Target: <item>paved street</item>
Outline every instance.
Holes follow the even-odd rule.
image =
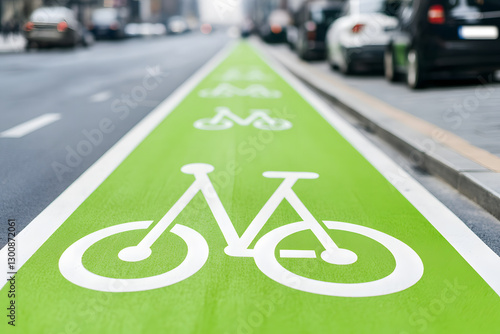
[[[0,68],[0,98],[1,102],[0,133],[48,114],[56,114],[57,120],[19,138],[0,137],[0,179],[2,190],[0,194],[0,219],[16,218],[20,231],[119,139],[228,42],[225,30],[209,35],[195,33],[181,37],[175,36],[117,41],[101,42],[88,49],[46,49],[31,52],[1,55]],[[2,246],[6,241],[6,235],[2,233],[0,239]]]

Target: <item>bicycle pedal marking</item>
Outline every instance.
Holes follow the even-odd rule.
[[[240,238],[237,233],[208,175],[215,169],[212,165],[201,163],[194,163],[181,167],[181,173],[193,175],[195,180],[178,200],[156,224],[152,221],[144,221],[124,223],[104,228],[94,232],[76,241],[63,252],[59,261],[59,270],[68,281],[85,288],[106,292],[132,292],[163,288],[187,279],[199,271],[207,261],[209,254],[209,247],[203,236],[192,228],[173,222],[176,218],[200,191],[205,199],[219,227],[228,246],[224,250],[226,255],[236,257],[253,257],[257,266],[266,276],[279,283],[297,290],[322,295],[348,297],[365,297],[391,294],[407,289],[419,281],[423,274],[424,268],[420,257],[407,245],[392,236],[368,227],[344,222],[322,221],[328,230],[338,230],[358,234],[376,241],[387,249],[395,259],[396,265],[392,273],[385,277],[373,281],[358,283],[343,283],[327,282],[304,277],[294,273],[283,267],[276,258],[277,245],[285,238],[296,233],[309,230],[314,234],[324,250],[319,258],[314,250],[281,249],[278,257],[292,259],[312,259],[321,260],[333,265],[347,265],[357,261],[357,255],[352,251],[338,247],[327,232],[304,205],[292,188],[297,181],[317,178],[319,174],[308,172],[289,172],[269,171],[262,173],[265,178],[282,178],[282,182],[261,209]],[[119,252],[118,260],[134,262],[144,260],[150,256],[152,246],[160,236],[168,230],[181,238],[187,244],[187,253],[184,260],[176,267],[161,274],[142,278],[123,279],[101,276],[90,271],[84,267],[82,259],[88,249],[102,240],[124,232],[146,230],[154,225],[140,242]],[[303,220],[282,226],[270,231],[257,240],[257,236],[278,207],[285,199]],[[254,250],[249,248],[256,241]],[[121,287],[116,289],[117,281]]]
[[[212,89],[207,88],[199,91],[198,95],[203,98],[221,98],[242,97],[248,97],[262,99],[273,99],[280,98],[283,94],[278,90],[273,90],[259,84],[254,84],[250,85],[245,88],[240,88],[233,85],[229,83],[221,83],[216,87]]]
[[[225,130],[231,128],[235,123],[241,126],[247,126],[251,125],[261,130],[280,131],[290,129],[293,124],[289,121],[284,119],[274,118],[269,115],[270,111],[266,109],[250,109],[250,115],[246,118],[241,118],[237,115],[231,112],[231,110],[227,107],[222,106],[215,108],[216,115],[211,118],[205,118],[195,121],[193,125],[196,128],[202,130],[212,130],[210,131]]]

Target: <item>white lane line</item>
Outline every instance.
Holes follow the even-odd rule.
[[[47,113],[11,128],[0,133],[0,138],[20,138],[35,131],[56,121],[61,119],[61,114],[55,113]]]
[[[235,43],[230,43],[217,54],[192,76],[174,91],[171,95],[134,127],[88,169],[48,206],[27,226],[16,236],[17,243],[24,245],[18,249],[17,266],[18,271],[42,245],[68,218],[121,163],[172,111],[193,89],[227,57],[234,47]],[[7,259],[8,244],[0,250],[0,259]],[[0,283],[1,290],[7,281],[3,279]]]
[[[359,152],[413,205],[456,250],[500,297],[500,257],[494,252],[459,218],[424,187],[408,174],[383,152],[343,118],[323,100],[314,93],[280,63],[263,50],[258,44],[254,42],[260,53],[261,58],[293,88],[302,95],[304,99],[316,109],[321,116],[329,122],[332,127],[336,130]]]
[[[89,97],[89,101],[94,103],[103,102],[111,98],[112,94],[110,91],[102,91],[104,92],[97,93]]]

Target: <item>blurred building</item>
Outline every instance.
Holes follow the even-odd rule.
[[[18,30],[33,10],[41,6],[44,0],[0,0],[0,28],[14,30]]]

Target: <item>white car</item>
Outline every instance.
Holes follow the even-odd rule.
[[[347,0],[343,8],[342,16],[333,23],[328,30],[326,38],[327,48],[327,59],[332,68],[338,69],[345,74],[352,73],[361,67],[373,69],[382,69],[383,65],[384,51],[390,40],[390,31],[395,29],[398,23],[395,17],[397,11],[401,3],[401,0]]]

